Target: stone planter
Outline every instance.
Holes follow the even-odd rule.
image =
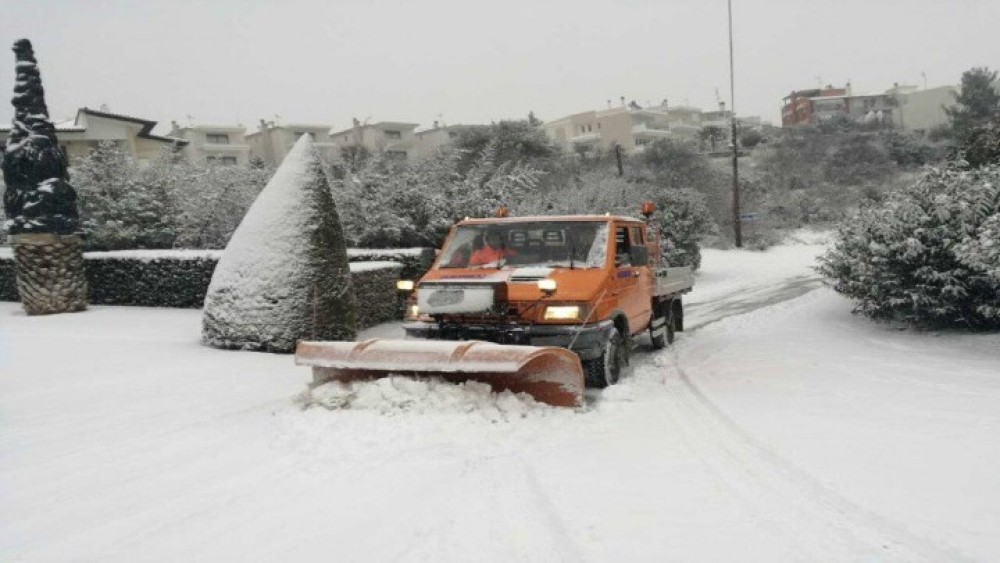
[[[82,247],[82,238],[78,236],[63,236],[52,234],[20,234],[10,236],[14,251],[16,267],[17,286],[24,309],[30,315],[49,314],[80,311],[87,307],[87,281],[85,275]]]

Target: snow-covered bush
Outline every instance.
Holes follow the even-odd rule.
[[[967,139],[959,148],[963,157],[968,164],[973,167],[991,164],[1000,164],[1000,116],[987,124],[972,129],[969,133]]]
[[[342,212],[345,234],[354,247],[383,248],[426,246],[439,247],[451,226],[464,217],[492,216],[501,204],[508,205],[515,213],[521,205],[530,199],[527,195],[537,184],[540,172],[533,167],[515,162],[495,163],[493,149],[487,147],[482,155],[464,172],[459,169],[464,154],[454,151],[445,151],[421,160],[409,162],[398,161],[384,154],[377,154],[368,159],[359,170],[346,172],[345,177],[334,184],[334,195]]]
[[[559,198],[549,203],[551,213],[567,214],[610,213],[628,216],[638,216],[640,202],[650,200],[657,204],[663,257],[669,265],[699,267],[701,258],[698,241],[700,236],[715,233],[715,225],[706,205],[704,193],[688,188],[671,188],[663,186],[661,178],[648,174],[620,177],[607,170],[594,170],[579,176],[574,186],[568,187],[559,192]]]
[[[820,271],[832,280],[836,291],[859,301],[855,310],[874,318],[898,320],[920,326],[933,327],[957,326],[975,328],[1000,327],[1000,191],[1000,167],[993,166],[970,170],[958,168],[930,169],[919,182],[888,196],[885,201],[864,206],[858,214],[840,225],[833,248],[821,259]]]
[[[214,273],[205,302],[202,336],[207,345],[290,353],[300,339],[353,340],[357,325],[355,293],[352,287],[344,237],[322,162],[310,136],[304,135],[296,143],[270,181],[255,201],[232,237]]]
[[[74,162],[72,171],[78,188],[82,222],[87,233],[86,245],[87,249],[106,250],[141,248],[171,248],[176,237],[177,225],[177,212],[170,178],[156,173],[158,167],[142,168],[120,144],[102,141],[91,154]]]
[[[205,166],[189,164],[178,159],[177,155],[168,150],[148,164],[140,165],[121,145],[111,142],[102,142],[89,156],[74,160],[72,172],[78,189],[83,224],[88,234],[86,245],[89,250],[192,248],[223,248],[245,213],[272,173],[270,168],[211,165]]]

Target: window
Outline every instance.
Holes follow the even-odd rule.
[[[638,227],[630,227],[630,239],[633,246],[637,246],[642,244],[642,230]]]
[[[455,233],[442,250],[437,268],[452,268],[467,267],[477,251],[482,251],[485,243],[501,250],[499,262],[496,257],[490,262],[471,261],[474,267],[497,268],[534,267],[565,268],[602,268],[607,261],[608,223],[602,221],[544,222],[526,221],[506,224],[491,224],[463,225],[456,228]],[[489,241],[492,234],[498,235],[499,247]]]
[[[228,134],[210,133],[206,135],[207,139],[207,143],[214,144],[229,144],[229,138]]]
[[[631,266],[631,261],[630,251],[631,245],[629,239],[627,227],[620,226],[615,228],[615,260],[616,266]]]
[[[384,130],[384,134],[387,139],[400,140],[402,136],[401,131],[395,130]]]
[[[209,156],[205,159],[210,165],[215,164],[220,164],[224,166],[234,166],[238,164],[237,158],[233,156],[223,156],[219,157],[213,156]]]

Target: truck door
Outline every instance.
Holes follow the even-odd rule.
[[[646,300],[643,296],[640,268],[633,264],[634,255],[632,248],[634,244],[632,239],[635,235],[628,226],[617,224],[615,228],[615,264],[616,270],[614,286],[614,294],[618,302],[618,308],[622,310],[628,318],[631,332],[635,332],[647,322],[649,305],[644,305],[640,302]]]

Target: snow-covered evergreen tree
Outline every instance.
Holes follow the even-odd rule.
[[[467,170],[462,170],[462,161],[467,155],[458,151],[444,151],[428,158],[412,162],[399,162],[381,153],[368,158],[359,169],[346,172],[344,179],[335,183],[334,192],[352,245],[363,247],[392,247],[439,246],[454,222],[468,216],[474,217],[491,216],[501,204],[507,204],[515,213],[532,199],[527,195],[537,185],[541,172],[531,166],[513,162],[496,163],[494,147],[488,145]]]
[[[18,291],[27,314],[46,314],[83,310],[87,303],[87,285],[82,254],[76,192],[69,182],[66,155],[58,144],[54,127],[49,118],[40,75],[31,42],[20,38],[13,46],[16,59],[16,79],[12,101],[15,111],[12,129],[3,150],[2,169],[5,181],[4,206],[7,219],[5,225],[12,238],[15,254]]]
[[[898,320],[920,326],[933,327],[956,326],[974,328],[1000,328],[1000,167],[995,166],[969,170],[957,166],[944,169],[931,169],[915,185],[891,194],[884,202],[868,204],[854,217],[842,223],[838,230],[834,246],[821,260],[820,271],[832,280],[836,291],[858,300],[857,311],[878,319]]]
[[[15,109],[13,124],[4,151],[2,165],[6,187],[4,202],[8,232],[13,235],[25,233],[45,233],[63,235],[79,234],[79,225],[75,191],[69,183],[66,156],[58,144],[54,127],[49,118],[44,92],[32,46],[28,39],[19,39],[13,46],[16,58],[16,80],[12,102]]]
[[[86,248],[94,250],[109,250],[143,248],[224,248],[231,235],[273,172],[268,166],[252,167],[190,164],[184,161],[171,149],[167,149],[151,162],[140,165],[125,148],[115,142],[102,142],[92,153],[73,162],[73,172],[79,196],[81,220],[88,233]]]
[[[291,150],[271,180],[257,198],[232,237],[214,273],[205,302],[202,333],[204,342],[215,347],[290,352],[300,339],[353,340],[357,326],[355,297],[352,289],[344,236],[322,163],[310,136],[304,135]]]

